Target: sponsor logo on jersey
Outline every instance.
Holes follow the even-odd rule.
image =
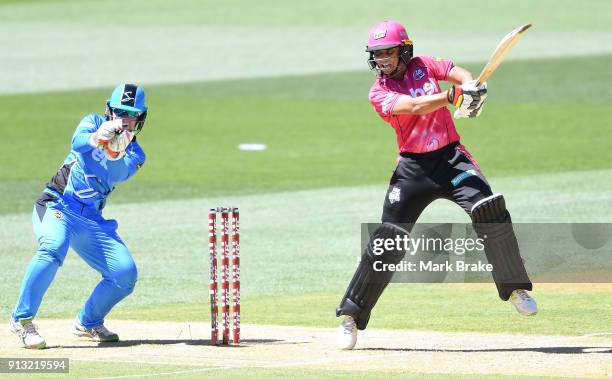
[[[99,163],[105,170],[108,170],[107,163],[107,159],[104,153],[101,149],[97,148],[93,148],[92,151],[91,155],[93,159]]]
[[[420,80],[425,77],[425,74],[421,68],[417,68],[413,73],[413,77],[416,81]]]
[[[433,78],[429,78],[429,80],[424,83],[422,87],[418,88],[413,88],[409,89],[409,93],[411,97],[416,97],[425,95],[429,95],[433,94],[437,92],[437,88],[435,80]]]
[[[398,187],[393,187],[393,189],[389,193],[388,198],[391,204],[393,204],[400,201],[400,188]]]

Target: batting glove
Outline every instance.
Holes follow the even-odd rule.
[[[456,110],[454,114],[454,118],[458,119],[463,118],[474,118],[479,116],[482,111],[483,105],[484,107],[485,100],[482,100],[476,108],[472,110],[465,108],[460,107]]]
[[[459,86],[452,86],[447,95],[447,99],[454,105],[458,107],[454,115],[455,118],[473,118],[479,116],[487,96],[487,87],[486,82],[477,87],[474,80]]]

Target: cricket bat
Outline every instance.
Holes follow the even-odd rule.
[[[476,86],[480,86],[484,82],[488,80],[509,52],[520,40],[526,30],[530,28],[533,24],[526,24],[511,31],[502,39],[493,52],[485,66],[476,80]]]

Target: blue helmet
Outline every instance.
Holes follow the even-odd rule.
[[[121,113],[126,112],[135,114],[137,118],[137,133],[143,128],[147,114],[146,97],[143,89],[134,84],[120,84],[115,88],[107,102],[106,111],[105,113],[107,120],[110,120],[113,113]]]

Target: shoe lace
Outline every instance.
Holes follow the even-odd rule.
[[[524,301],[527,301],[531,299],[530,297],[525,290],[517,290],[516,293],[519,298]]]
[[[92,334],[95,335],[104,335],[111,334],[111,332],[103,325],[99,325],[99,326],[92,328]]]
[[[22,329],[20,330],[20,334],[21,336],[25,336],[29,334],[38,334],[36,325],[30,322],[31,323],[27,323],[24,325],[22,325]]]
[[[346,317],[342,322],[342,324],[343,330],[345,334],[351,334],[356,325],[356,324],[353,318],[351,317]]]

